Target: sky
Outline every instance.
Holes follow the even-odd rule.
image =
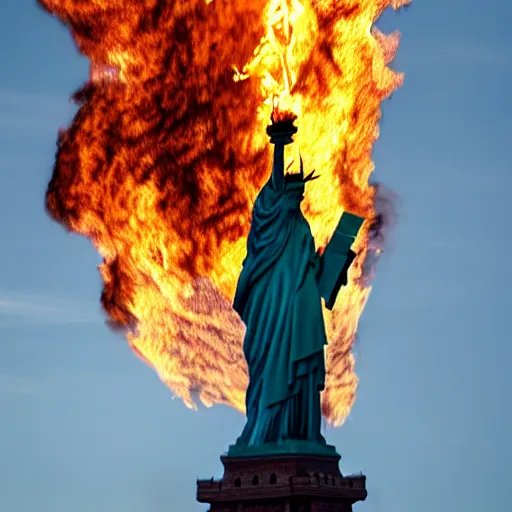
[[[360,383],[356,404],[343,427],[327,430],[326,437],[342,454],[341,469],[344,474],[362,470],[367,476],[368,499],[354,506],[355,512],[450,512],[509,511],[511,443],[512,337],[510,332],[512,232],[511,118],[512,44],[510,29],[512,2],[496,0],[485,7],[481,0],[416,0],[407,11],[385,13],[378,26],[385,32],[400,29],[403,41],[392,68],[406,73],[405,86],[384,103],[380,138],[374,149],[375,177],[396,193],[398,218],[376,276],[373,290],[361,320],[355,352]],[[153,371],[133,355],[123,338],[107,329],[99,304],[101,281],[96,266],[101,260],[87,239],[70,234],[49,219],[44,210],[44,193],[51,174],[57,130],[71,121],[74,111],[68,96],[87,79],[88,62],[77,53],[69,33],[55,20],[38,9],[33,0],[2,0],[0,8],[0,421],[0,511],[5,512],[167,511],[200,512],[207,508],[195,502],[196,478],[221,477],[220,455],[238,436],[245,422],[242,414],[223,406],[190,411],[161,383]]]

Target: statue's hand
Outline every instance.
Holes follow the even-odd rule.
[[[270,137],[270,142],[274,144],[283,146],[293,142],[292,136],[297,132],[297,128],[293,125],[293,121],[280,121],[271,124],[267,128],[267,133]]]

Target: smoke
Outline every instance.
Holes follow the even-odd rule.
[[[374,194],[374,210],[375,214],[369,229],[368,234],[369,241],[368,246],[368,251],[363,265],[362,282],[368,287],[374,275],[377,264],[385,251],[388,244],[393,229],[397,221],[397,213],[396,208],[397,194],[381,183],[373,183]]]

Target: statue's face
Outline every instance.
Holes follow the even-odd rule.
[[[299,179],[295,178],[288,179],[287,180],[285,176],[285,188],[287,196],[299,207],[302,200],[304,196],[305,188],[305,184],[302,180],[302,175],[295,175],[300,177]]]
[[[301,173],[287,173],[284,178],[286,183],[302,183],[303,181],[303,174]]]

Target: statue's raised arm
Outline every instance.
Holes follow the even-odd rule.
[[[297,128],[293,126],[292,122],[286,121],[284,122],[275,123],[268,127],[267,132],[271,138],[271,143],[274,144],[274,154],[272,172],[272,182],[273,188],[277,191],[282,191],[284,188],[284,146],[293,142],[292,135],[297,132]]]

